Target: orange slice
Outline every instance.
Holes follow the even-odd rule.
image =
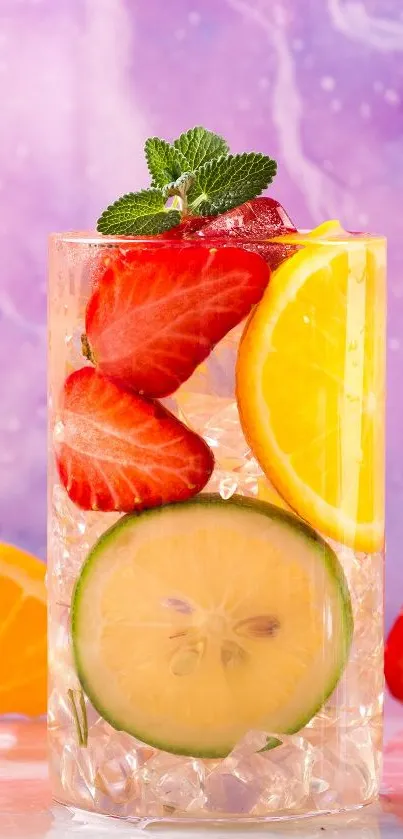
[[[45,564],[29,554],[11,545],[0,544],[0,714],[17,713],[34,716],[46,713],[46,609]]]
[[[241,421],[246,438],[269,481],[295,511],[323,533],[359,550],[371,552],[382,547],[384,530],[384,318],[385,314],[384,245],[383,241],[361,237],[317,243],[315,238],[275,272],[262,300],[246,327],[240,346],[237,368],[237,397]]]
[[[338,220],[329,220],[316,227],[315,229],[308,231],[298,231],[294,233],[284,234],[269,240],[276,242],[285,242],[292,244],[304,245],[319,241],[337,239],[345,240],[353,235],[344,230],[342,226]]]

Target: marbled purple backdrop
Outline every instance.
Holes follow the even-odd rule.
[[[0,230],[1,252],[0,297],[0,507],[1,537],[45,555],[45,502],[46,236],[50,230],[92,227],[100,209],[122,192],[140,187],[147,177],[141,149],[146,136],[156,134],[169,138],[198,122],[225,134],[236,152],[255,148],[277,157],[281,167],[273,191],[301,227],[339,216],[346,227],[387,233],[390,241],[388,516],[388,620],[403,602],[403,577],[400,542],[403,536],[402,359],[403,293],[402,262],[403,138],[403,0],[167,0],[0,0]]]

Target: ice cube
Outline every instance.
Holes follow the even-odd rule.
[[[275,199],[268,197],[258,197],[218,216],[200,229],[195,235],[201,238],[210,238],[219,240],[222,244],[223,240],[236,244],[241,243],[243,247],[261,254],[273,271],[295,251],[295,246],[283,244],[265,243],[264,240],[290,233],[296,232],[296,228],[282,206]]]

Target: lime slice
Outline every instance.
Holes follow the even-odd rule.
[[[351,604],[342,569],[332,549],[296,516],[266,503],[237,496],[226,502],[217,495],[204,494],[188,502],[124,517],[100,538],[85,563],[74,594],[72,626],[75,656],[80,682],[96,709],[110,724],[168,752],[207,757],[224,757],[247,731],[295,732],[305,725],[335,688],[347,659],[352,633]]]

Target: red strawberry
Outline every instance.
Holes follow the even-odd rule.
[[[89,366],[72,373],[65,381],[61,410],[59,439],[55,443],[57,464],[61,479],[71,499],[81,508],[106,511],[132,511],[185,500],[199,492],[209,480],[214,466],[213,454],[203,439],[187,428],[159,403],[126,391]]]
[[[402,610],[391,630],[387,640],[385,651],[385,674],[386,682],[392,695],[403,702],[403,612]]]
[[[86,314],[86,332],[94,362],[100,371],[139,393],[154,397],[166,396],[174,392],[209,354],[217,342],[248,315],[253,305],[259,301],[269,281],[270,272],[264,260],[255,254],[233,247],[212,248],[189,242],[181,246],[145,248],[134,246],[113,260],[100,277],[88,304]]]
[[[281,262],[295,251],[295,247],[273,243],[263,243],[269,238],[297,231],[293,223],[281,205],[274,199],[267,197],[258,197],[218,216],[205,225],[196,235],[200,237],[237,240],[237,243],[245,242],[245,247],[262,255],[269,264],[272,270],[276,269]]]

